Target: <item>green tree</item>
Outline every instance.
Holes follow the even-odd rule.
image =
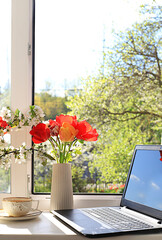
[[[72,180],[73,188],[73,192],[86,192],[86,189],[87,183],[86,179],[83,179],[84,169],[82,167],[74,165],[76,164],[74,162],[72,165]]]
[[[44,120],[51,119],[55,119],[56,117],[56,115],[65,114],[66,114],[68,110],[66,104],[65,106],[65,101],[66,101],[65,97],[60,97],[54,96],[49,93],[45,91],[46,92],[36,93],[35,96],[35,105],[37,105],[41,107],[45,114],[46,119]]]
[[[10,170],[8,170],[0,168],[0,193],[9,193],[10,191]]]
[[[34,170],[34,191],[37,192],[50,192],[51,190],[51,185],[52,169],[52,165],[50,164],[45,165],[47,166],[42,166],[42,164],[38,162],[40,161],[38,160],[35,165]]]
[[[146,17],[142,22],[136,23],[129,29],[124,32],[116,33],[116,40],[112,48],[105,53],[105,65],[100,69],[97,76],[90,76],[83,80],[83,89],[73,97],[69,98],[68,107],[73,110],[70,112],[77,115],[80,119],[86,118],[89,122],[95,126],[100,133],[100,137],[94,155],[93,167],[100,169],[102,173],[101,179],[105,182],[123,183],[125,182],[133,149],[136,144],[160,144],[162,124],[162,89],[161,66],[161,29],[162,23],[161,19],[162,7],[158,7],[148,8],[148,6],[141,6],[141,14]],[[103,68],[104,66],[104,76],[103,73]]]
[[[6,87],[3,91],[2,93],[0,90],[0,96],[1,108],[4,107],[5,107],[10,105],[10,101],[11,93],[10,88]]]
[[[156,8],[149,10],[145,7],[142,7],[143,14],[149,13],[149,17],[141,23],[134,24],[131,29],[128,29],[127,31],[116,34],[116,41],[114,45],[105,55],[105,64],[106,74],[102,76],[102,69],[100,69],[98,76],[90,76],[86,79],[84,79],[83,86],[83,90],[71,100],[71,102],[67,105],[77,113],[81,117],[90,116],[89,119],[96,123],[108,123],[112,120],[124,120],[136,118],[140,118],[142,115],[149,116],[154,120],[160,121],[162,117],[162,109],[161,104],[162,88],[161,65],[161,29],[162,23],[159,19],[162,11],[162,7]]]

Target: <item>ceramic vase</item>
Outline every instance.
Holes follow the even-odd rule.
[[[73,209],[73,194],[72,181],[71,168],[71,164],[67,163],[55,163],[53,164],[52,173],[51,193],[50,208],[50,210]]]

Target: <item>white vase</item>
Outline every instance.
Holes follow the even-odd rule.
[[[50,209],[51,210],[71,209],[73,209],[73,194],[72,181],[71,168],[71,164],[67,163],[55,163],[53,164],[52,173],[51,194]]]

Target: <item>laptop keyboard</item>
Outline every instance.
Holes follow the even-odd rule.
[[[118,211],[111,208],[100,208],[98,209],[83,209],[81,210],[87,214],[87,215],[92,216],[101,222],[107,224],[113,228],[118,229],[122,230],[120,231],[127,230],[134,230],[145,229],[149,229],[153,227],[153,226],[150,225],[135,218],[128,216],[121,212],[118,212]]]

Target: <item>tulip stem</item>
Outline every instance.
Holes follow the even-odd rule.
[[[56,158],[57,162],[58,162],[57,158],[56,149],[54,143],[55,143],[59,150],[59,156],[60,154],[60,146],[55,139],[51,137],[51,138],[48,139],[51,144],[53,151],[54,154]]]
[[[66,147],[67,143],[65,141],[64,145],[63,158],[63,162],[67,163],[66,162]]]
[[[69,147],[67,152],[65,156],[65,160],[67,161],[68,156],[70,152],[70,150],[73,144],[77,142],[78,139],[75,139],[73,142],[69,143]]]

